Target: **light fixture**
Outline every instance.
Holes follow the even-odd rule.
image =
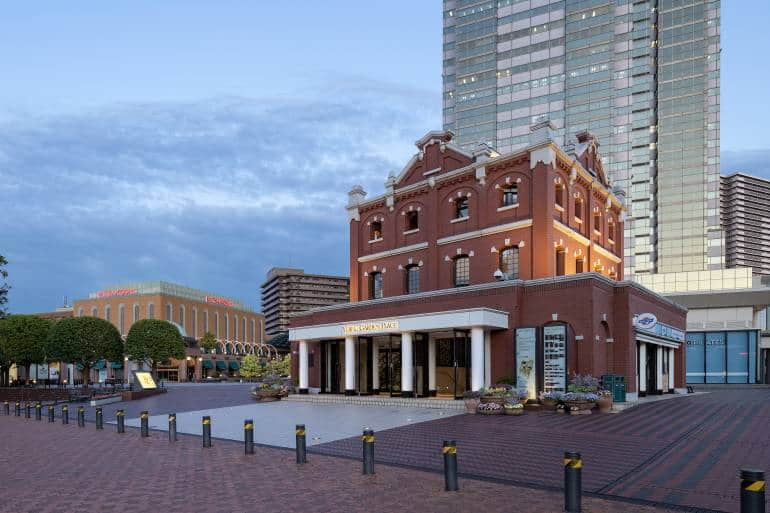
[[[499,268],[494,271],[493,276],[496,280],[501,281],[504,279],[504,276],[501,270]]]

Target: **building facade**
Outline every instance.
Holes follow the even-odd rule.
[[[607,180],[595,137],[586,131],[578,135],[577,144],[565,150],[554,143],[553,124],[533,125],[528,147],[504,156],[483,145],[470,152],[452,144],[451,131],[430,132],[416,142],[418,152],[397,176],[388,176],[384,194],[368,199],[360,186],[349,192],[351,304],[326,306],[292,317],[289,337],[299,357],[296,361],[300,391],[355,394],[386,393],[409,397],[440,395],[459,397],[467,390],[477,390],[504,377],[513,379],[534,398],[538,392],[564,390],[572,373],[625,375],[630,396],[668,391],[684,387],[684,335],[685,309],[623,278],[623,225],[626,211]]]
[[[611,181],[625,191],[629,200],[625,237],[626,275],[722,268],[723,262],[719,224],[719,102],[720,2],[705,0],[654,0],[635,2],[611,0],[444,0],[443,104],[444,128],[456,132],[460,147],[468,149],[483,141],[504,153],[527,147],[529,125],[550,118],[556,125],[559,144],[571,144],[570,135],[588,129],[604,141],[605,168]]]
[[[218,375],[234,376],[238,374],[240,357],[257,351],[259,346],[264,340],[264,317],[246,306],[238,300],[163,281],[152,281],[127,284],[104,289],[90,294],[87,299],[76,300],[73,305],[74,316],[89,316],[102,318],[114,324],[122,337],[126,337],[133,323],[143,319],[159,319],[174,323],[185,338],[187,357],[181,361],[172,360],[159,368],[159,377],[172,381],[190,381]],[[131,370],[136,370],[137,363],[133,362],[124,368],[124,362],[103,362],[96,370],[96,379],[129,380]],[[204,354],[197,345],[206,332],[212,333],[217,340],[217,347],[212,354]],[[71,370],[71,374],[77,379],[77,373]]]
[[[741,173],[736,173],[721,177],[721,210],[722,222],[725,238],[725,259],[727,267],[750,267],[754,274],[770,275],[770,200],[770,180]]]
[[[347,303],[349,299],[349,279],[345,277],[305,273],[303,269],[289,268],[272,268],[267,274],[266,280],[261,286],[261,299],[262,310],[265,317],[265,331],[268,336],[274,336],[288,330],[289,318],[292,314],[327,305],[341,303]]]

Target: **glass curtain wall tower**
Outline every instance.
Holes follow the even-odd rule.
[[[723,267],[722,235],[719,222],[719,1],[693,0],[651,0],[634,2],[621,0],[444,0],[444,127],[453,131],[459,144],[469,150],[483,141],[504,153],[527,146],[530,125],[549,119],[555,124],[560,142],[568,147],[577,132],[588,129],[604,144],[605,166],[614,185],[626,193],[628,212],[625,237],[625,275],[715,269]]]

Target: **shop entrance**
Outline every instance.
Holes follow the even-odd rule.
[[[446,336],[437,335],[435,340],[436,346],[436,386],[438,395],[449,396],[460,400],[466,391],[470,389],[470,340],[469,333],[464,330],[457,330]]]
[[[326,341],[321,343],[321,391],[325,393],[340,394],[344,392],[344,341]]]
[[[656,394],[659,389],[657,382],[657,351],[659,350],[658,346],[651,344],[647,344],[646,351],[646,371],[645,375],[646,383],[646,388],[647,394]]]
[[[401,395],[401,368],[402,364],[401,355],[401,343],[400,336],[395,336],[391,335],[388,339],[386,343],[379,346],[379,373],[380,391],[388,394],[392,397],[396,397]]]
[[[179,371],[178,367],[158,367],[157,372],[157,376],[158,380],[173,382],[179,382]]]
[[[764,384],[770,384],[770,349],[762,349],[761,351],[762,357],[761,361],[763,362],[762,366],[763,370],[763,374],[762,375]]]

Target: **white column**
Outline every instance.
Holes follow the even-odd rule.
[[[401,335],[401,392],[403,397],[414,397],[413,374],[414,371],[413,366],[413,334],[410,332],[403,332]]]
[[[489,387],[492,385],[491,380],[491,332],[487,330],[484,334],[484,360],[485,364],[484,369],[484,386]]]
[[[356,388],[355,380],[356,360],[356,337],[345,337],[345,391],[346,395],[354,392]]]
[[[480,327],[472,327],[471,332],[471,391],[477,391],[484,387],[484,329]]]
[[[646,344],[643,342],[639,342],[639,364],[638,389],[640,393],[647,391],[646,382],[646,374],[647,376],[646,364],[647,360],[646,355]]]
[[[663,348],[658,345],[656,353],[656,370],[657,374],[656,383],[657,390],[663,390]]]
[[[376,391],[378,390],[380,385],[379,380],[379,345],[377,339],[372,339],[372,388]]]
[[[669,384],[669,388],[672,392],[675,388],[675,381],[674,377],[675,373],[675,364],[674,360],[675,356],[675,349],[669,348],[669,365],[668,374]]]
[[[306,340],[299,340],[299,382],[300,394],[307,393],[308,389],[308,345]]]
[[[428,385],[429,395],[434,396],[436,395],[436,340],[432,338],[429,338],[428,345]]]

